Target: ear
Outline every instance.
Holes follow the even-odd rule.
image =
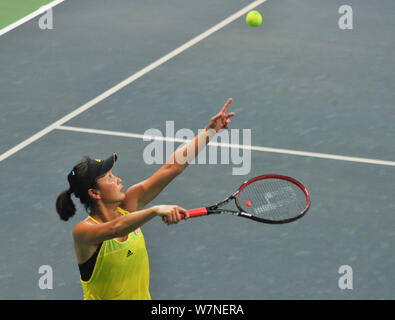
[[[90,188],[92,189],[88,189],[88,193],[91,198],[94,199],[98,200],[101,199],[100,192],[96,189]]]

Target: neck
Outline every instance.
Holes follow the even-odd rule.
[[[92,211],[90,215],[94,218],[99,220],[104,223],[107,222],[111,221],[121,216],[121,215],[117,208],[119,207],[120,203],[105,204],[101,202],[98,202],[95,209],[93,210]]]

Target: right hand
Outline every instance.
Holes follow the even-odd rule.
[[[175,205],[161,205],[153,207],[156,213],[156,214],[164,218],[165,216],[167,219],[167,224],[169,225],[178,223],[182,218],[181,217],[180,213],[184,215],[184,219],[188,219],[189,217],[187,210],[179,206]]]
[[[231,121],[229,118],[234,116],[236,114],[233,112],[226,114],[227,109],[234,99],[230,98],[225,104],[219,113],[211,118],[207,126],[206,125],[206,130],[213,129],[217,132],[223,129],[227,129]]]

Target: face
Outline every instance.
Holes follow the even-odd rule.
[[[97,180],[98,185],[100,194],[102,201],[107,202],[118,202],[124,200],[125,194],[123,189],[122,180],[113,174],[111,170],[107,174]]]

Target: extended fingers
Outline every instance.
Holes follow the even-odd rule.
[[[223,116],[223,113],[221,112],[211,118],[211,121],[215,121],[219,119],[219,118]]]
[[[224,113],[225,113],[230,104],[231,104],[233,100],[231,97],[225,104],[222,109],[221,112]]]
[[[234,116],[235,114],[235,112],[232,112],[228,114],[226,114],[226,111],[229,106],[233,100],[231,97],[225,104],[220,112],[211,118],[211,122],[214,122],[220,119],[222,120],[224,124],[226,123],[226,119],[227,119]]]

